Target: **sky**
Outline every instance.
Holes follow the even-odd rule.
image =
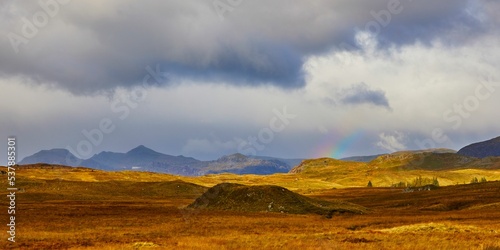
[[[24,1],[5,0],[0,2],[0,136],[0,151],[7,152],[7,137],[16,136],[18,160],[44,149],[63,148],[84,159],[103,151],[125,152],[139,145],[144,145],[162,153],[189,156],[202,160],[211,160],[232,153],[290,158],[346,157],[431,148],[449,148],[457,150],[468,144],[500,136],[498,109],[500,105],[500,14],[500,2],[493,0],[377,0],[363,1],[341,0],[288,1],[238,0],[194,0],[190,1],[156,0],[135,1],[127,0],[92,1],[58,0]],[[7,164],[2,156],[0,164]]]

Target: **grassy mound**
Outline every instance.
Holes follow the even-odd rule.
[[[248,186],[230,183],[221,183],[211,188],[187,207],[189,208],[200,209],[227,210],[246,212],[272,212],[296,214],[318,214],[330,217],[334,214],[341,214],[345,213],[362,214],[366,212],[366,208],[352,203],[341,201],[336,201],[332,202],[309,198],[293,192],[283,187],[269,185],[261,186]]]

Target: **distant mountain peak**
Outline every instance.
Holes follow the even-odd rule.
[[[226,162],[230,162],[228,161],[235,162],[241,162],[246,161],[250,158],[240,153],[234,153],[236,154],[227,155],[220,158],[216,161]]]
[[[37,153],[46,153],[50,152],[55,153],[70,153],[70,151],[66,149],[62,148],[53,148],[55,149],[43,150],[42,150]]]
[[[162,154],[160,153],[155,151],[143,145],[140,145],[135,148],[132,149],[126,153],[127,155],[134,154],[134,155],[139,154]]]
[[[143,145],[140,145],[136,147],[129,151],[138,150],[149,150],[149,148]]]
[[[237,153],[229,155],[229,157],[240,158],[248,158],[248,157],[240,153]]]
[[[29,164],[43,163],[52,164],[65,165],[74,166],[78,165],[82,160],[74,156],[69,150],[61,148],[56,148],[54,149],[46,150],[42,150],[30,156],[26,157],[19,162],[20,165]]]

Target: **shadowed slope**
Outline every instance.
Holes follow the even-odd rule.
[[[296,214],[309,214],[311,213],[323,215],[330,217],[335,213],[347,213],[362,214],[366,212],[366,208],[352,203],[340,201],[326,201],[309,198],[290,191],[282,187],[269,185],[263,186],[248,186],[230,183],[221,183],[211,188],[187,207],[190,208],[240,211],[245,212],[276,212]]]
[[[458,151],[458,154],[462,155],[467,156],[482,158],[494,156],[500,156],[500,137],[497,137],[490,140],[476,143],[467,146],[463,148]]]

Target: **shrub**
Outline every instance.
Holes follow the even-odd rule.
[[[407,185],[409,187],[420,187],[424,186],[429,185],[439,186],[439,182],[436,176],[431,179],[429,178],[423,178],[420,176],[418,177],[416,177],[411,184]]]
[[[478,179],[476,178],[478,177],[473,177],[475,178],[472,178],[470,183],[472,184],[477,183],[479,183]]]
[[[394,184],[391,185],[391,187],[395,187],[399,188],[403,187],[401,188],[407,187],[407,183],[402,181],[401,182]]]

